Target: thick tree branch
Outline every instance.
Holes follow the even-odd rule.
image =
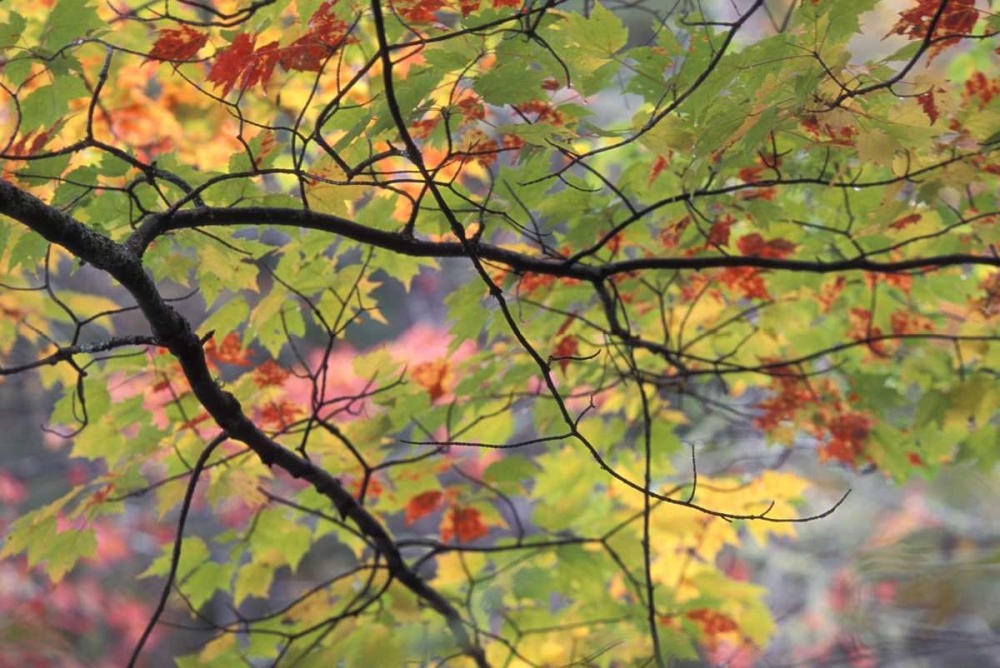
[[[970,254],[949,254],[880,262],[868,256],[829,261],[740,256],[648,257],[629,259],[597,265],[570,262],[525,254],[499,246],[468,240],[480,258],[505,265],[517,272],[526,272],[591,281],[600,281],[615,275],[644,270],[696,271],[732,267],[745,267],[822,274],[862,271],[877,273],[896,273],[965,265],[1000,266],[1000,257]],[[272,207],[243,207],[239,208],[194,208],[147,219],[128,242],[128,248],[139,254],[158,236],[172,230],[241,225],[289,226],[323,231],[404,255],[441,258],[469,256],[460,242],[436,242],[412,238],[403,234],[371,228],[338,216],[308,210]]]
[[[89,228],[68,215],[0,178],[0,213],[18,221],[50,241],[65,248],[77,257],[108,273],[131,293],[152,329],[155,338],[177,358],[196,398],[224,432],[232,439],[244,443],[254,451],[265,465],[281,467],[293,477],[305,480],[332,502],[342,516],[350,519],[384,557],[392,575],[445,619],[458,645],[468,654],[480,657],[482,651],[471,643],[460,614],[452,604],[422,579],[403,559],[394,540],[380,521],[358,502],[333,475],[267,437],[244,413],[239,402],[232,394],[221,389],[209,371],[201,342],[193,331],[189,322],[164,300],[142,266],[140,257],[130,249]]]

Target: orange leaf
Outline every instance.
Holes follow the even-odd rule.
[[[450,364],[447,358],[420,363],[414,366],[410,375],[416,383],[427,390],[432,400],[437,400],[448,392],[451,382],[451,373]]]

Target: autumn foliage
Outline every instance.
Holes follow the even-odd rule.
[[[53,0],[0,4],[0,397],[32,393],[31,437],[0,437],[16,463],[46,451],[69,468],[50,488],[0,467],[0,620],[23,618],[30,633],[50,622],[61,641],[48,647],[0,634],[0,655],[26,665],[108,665],[591,666],[670,665],[673,660],[752,667],[782,631],[748,557],[795,540],[799,524],[859,511],[843,478],[810,479],[817,470],[877,475],[898,483],[962,466],[990,470],[997,462],[1000,343],[1000,158],[1000,17],[978,0],[785,2],[784,19],[764,0],[695,10],[693,4],[483,0],[222,0],[207,2]],[[864,666],[875,650],[837,630],[824,642]],[[112,601],[113,615],[71,618],[91,594]]]

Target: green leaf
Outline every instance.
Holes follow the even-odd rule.
[[[60,49],[68,45],[75,39],[86,37],[93,31],[105,28],[106,24],[97,14],[91,0],[58,0],[48,17],[43,33],[42,45],[54,50]]]
[[[84,97],[89,97],[89,93],[83,81],[76,77],[59,77],[54,83],[40,87],[29,94],[21,103],[22,124],[21,129],[23,133],[40,129],[49,129],[69,113],[69,101]]]

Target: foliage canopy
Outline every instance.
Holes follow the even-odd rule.
[[[852,509],[845,491],[817,493],[808,510],[809,480],[783,468],[783,453],[805,446],[830,466],[869,467],[900,482],[962,461],[992,468],[997,454],[1000,169],[1000,90],[996,38],[1000,17],[973,0],[824,0],[703,3],[482,0],[194,0],[108,3],[56,0],[0,7],[0,165],[0,377],[32,372],[56,398],[45,430],[98,472],[55,501],[10,523],[2,556],[24,555],[56,581],[97,548],[94,524],[155,497],[155,513],[179,526],[144,575],[163,580],[163,595],[131,660],[137,662],[163,610],[188,614],[214,637],[177,666],[656,665],[720,648],[763,648],[775,628],[761,590],[727,569],[723,557],[744,542],[795,536],[795,524]],[[775,463],[756,467],[739,461],[740,442],[756,433],[774,443]],[[400,335],[399,303],[426,305],[441,296],[432,318]],[[184,529],[193,507],[218,519],[197,536]]]

